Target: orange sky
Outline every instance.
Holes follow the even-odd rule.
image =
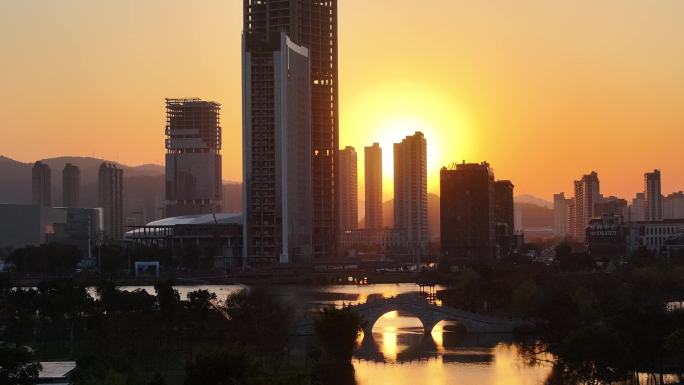
[[[642,1],[638,0],[574,1],[339,0],[340,145],[353,145],[361,155],[363,146],[379,140],[384,147],[386,166],[391,164],[391,143],[416,130],[424,130],[429,144],[429,190],[438,191],[438,167],[454,161],[490,161],[498,178],[513,179],[517,194],[530,193],[550,200],[552,192],[572,189],[572,180],[593,169],[599,172],[604,193],[630,197],[643,187],[643,172],[657,167],[663,170],[663,192],[684,189],[684,153],[681,149],[684,120],[684,2],[677,0]],[[239,180],[241,176],[240,58],[241,0],[207,0],[200,2],[176,0],[2,0],[0,8],[0,154],[24,161],[63,155],[93,155],[132,164],[163,162],[164,97],[194,96],[215,100],[223,104],[224,179]],[[391,184],[385,185],[386,198],[391,197]]]

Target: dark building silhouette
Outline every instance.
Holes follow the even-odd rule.
[[[608,197],[602,197],[595,205],[593,218],[599,218],[610,215],[624,216],[628,204],[626,200],[612,196]]]
[[[514,246],[514,240],[513,238],[515,230],[514,225],[514,186],[511,181],[507,180],[494,181],[494,210],[495,228],[496,244],[498,248],[496,255],[501,256],[508,255]]]
[[[373,145],[365,147],[364,151],[365,185],[364,189],[365,199],[365,229],[378,230],[383,229],[382,184],[382,150],[378,143],[373,143]]]
[[[166,113],[167,117],[165,130],[166,138],[165,142],[166,154],[165,158],[166,188],[166,216],[174,216],[221,212],[222,197],[222,160],[220,152],[221,146],[220,104],[215,102],[195,99],[166,99]]]
[[[340,228],[342,231],[358,229],[358,192],[357,169],[357,154],[354,147],[348,146],[339,151],[339,179],[340,211],[339,215],[340,221]]]
[[[111,241],[118,241],[122,240],[124,227],[123,220],[123,170],[117,167],[115,164],[103,162],[99,168],[98,173],[98,204],[102,209],[104,235]]]
[[[644,217],[646,221],[657,221],[662,220],[662,203],[661,180],[661,171],[656,169],[652,172],[648,172],[644,174],[644,208],[645,212]]]
[[[495,201],[494,174],[488,163],[484,162],[479,164],[473,163],[462,163],[450,168],[443,167],[440,171],[440,229],[442,253],[449,258],[492,258],[495,254]],[[502,206],[502,213],[508,209]]]
[[[278,139],[276,125],[284,109],[289,109],[288,115],[299,113],[299,122],[310,119],[309,145],[298,150],[310,155],[311,177],[313,240],[312,256],[325,258],[335,256],[339,226],[338,165],[338,123],[337,0],[298,0],[243,0],[243,105],[245,109],[243,116],[244,150],[253,163],[245,162],[245,204],[246,216],[245,253],[250,256],[273,256],[278,254],[282,238],[274,231],[280,224],[276,223],[276,180],[274,171],[281,156],[276,156]],[[286,101],[278,94],[284,90],[275,84],[286,80],[276,78],[285,50],[309,59],[308,98],[298,100],[306,100],[310,107],[305,111],[298,111],[297,100],[288,99],[289,108],[276,100]],[[285,59],[299,61],[295,56]],[[301,88],[292,84],[295,89]]]
[[[76,208],[80,206],[80,170],[77,166],[67,163],[62,172],[62,206],[70,208]]]
[[[402,142],[394,144],[394,228],[402,233],[410,254],[415,257],[414,263],[420,264],[420,258],[426,253],[429,243],[427,209],[427,145],[426,140],[421,132],[417,132],[413,135],[405,137]]]
[[[48,207],[52,206],[51,193],[51,172],[50,168],[47,164],[37,161],[32,168],[32,204],[35,205]]]

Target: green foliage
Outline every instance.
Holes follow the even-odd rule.
[[[61,273],[73,271],[76,265],[81,259],[81,252],[76,246],[57,243],[51,243],[38,246],[29,246],[15,250],[6,258],[18,271],[25,272],[54,272]]]
[[[327,354],[336,361],[343,362],[350,362],[357,340],[364,326],[362,317],[348,307],[338,309],[331,307],[325,308],[320,312],[319,317],[315,323],[315,332],[323,347]]]
[[[257,351],[270,355],[282,354],[286,349],[293,324],[293,314],[291,308],[287,307],[276,298],[273,292],[265,288],[256,287],[249,290],[242,290],[231,295],[226,300],[225,309],[230,318],[228,333],[231,340],[244,345],[251,346]]]
[[[12,347],[0,344],[0,384],[27,385],[34,384],[34,379],[38,377],[39,372],[41,368],[40,364],[34,361],[33,355],[28,349],[21,347]]]
[[[186,376],[184,385],[219,385],[238,384],[242,385],[253,384],[257,384],[258,374],[259,370],[253,358],[247,354],[244,350],[240,351],[236,349],[222,349],[213,349],[199,354],[193,359],[188,361],[185,366]]]
[[[529,280],[524,282],[516,288],[513,294],[511,306],[511,311],[513,315],[525,318],[534,318],[542,316],[542,309],[544,298],[543,291],[534,281]]]

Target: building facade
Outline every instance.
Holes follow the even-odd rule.
[[[494,173],[487,162],[479,163],[462,163],[450,168],[443,167],[440,171],[440,230],[442,254],[453,259],[474,259],[491,258],[495,256],[495,206]]]
[[[564,237],[568,235],[568,229],[569,201],[562,192],[553,196],[554,200],[553,215],[553,229],[554,235],[560,237]]]
[[[117,242],[121,240],[124,232],[123,203],[123,170],[112,163],[103,162],[99,168],[98,173],[98,204],[102,209],[103,229],[104,235],[107,240]]]
[[[410,254],[414,256],[416,264],[420,264],[420,259],[427,251],[429,244],[427,209],[427,145],[424,135],[417,131],[414,135],[405,137],[402,142],[394,144],[394,228],[403,232]]]
[[[365,182],[364,187],[365,203],[365,229],[379,230],[383,228],[383,204],[382,200],[383,196],[382,187],[382,150],[379,143],[373,143],[373,145],[364,147],[364,160]]]
[[[32,168],[32,201],[33,205],[48,207],[52,207],[51,192],[51,172],[50,168],[47,164],[37,161]]]
[[[338,79],[337,0],[265,0],[261,1],[243,0],[243,133],[248,125],[255,133],[261,129],[266,137],[250,142],[256,147],[248,149],[255,155],[263,153],[265,158],[259,162],[273,162],[273,119],[278,109],[274,101],[277,81],[274,77],[274,54],[282,44],[282,32],[299,53],[306,48],[309,61],[309,81],[308,114],[311,129],[308,148],[301,148],[297,151],[308,151],[311,162],[313,244],[312,253],[314,258],[335,257],[339,225],[338,160],[339,136]],[[274,243],[270,240],[264,240],[263,253],[271,253]],[[248,250],[261,252],[261,247],[246,240]],[[250,196],[249,186],[245,189],[246,201],[258,199],[256,195]],[[246,217],[246,224],[257,219]],[[261,149],[255,148],[264,143]],[[249,224],[246,229],[251,231]]]
[[[64,207],[75,208],[80,207],[80,170],[77,166],[67,163],[62,172],[62,204]]]
[[[594,217],[599,218],[609,215],[625,216],[627,209],[628,205],[626,200],[613,196],[608,197],[601,197],[595,205],[594,213]]]
[[[358,190],[357,167],[357,154],[354,147],[348,146],[339,151],[339,182],[340,210],[339,214],[341,231],[358,229]]]
[[[586,237],[586,230],[589,224],[590,219],[595,216],[595,204],[600,200],[600,186],[598,176],[596,172],[593,171],[589,174],[584,175],[581,179],[574,182],[575,189],[574,204],[574,216],[575,214],[573,237],[579,241],[584,241]]]
[[[661,180],[661,175],[660,170],[657,169],[652,172],[648,172],[644,174],[644,219],[647,221],[658,221],[662,219],[662,203]]]
[[[243,152],[243,206],[245,210],[244,243],[244,257],[248,264],[271,263],[277,261],[281,263],[309,261],[313,253],[313,209],[312,160],[311,155],[312,135],[310,100],[311,91],[309,50],[291,40],[285,32],[279,32],[276,40],[261,41],[258,36],[244,35],[243,48]]]
[[[680,191],[679,192],[675,192],[663,198],[662,205],[662,209],[663,219],[684,219],[684,192]]]
[[[220,152],[221,146],[220,103],[195,99],[166,99],[165,159],[166,215],[171,216],[221,212],[222,198],[222,160]]]

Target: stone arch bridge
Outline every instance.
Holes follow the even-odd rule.
[[[417,294],[405,294],[394,297],[371,300],[364,303],[349,307],[362,316],[365,322],[364,335],[372,335],[372,329],[377,320],[385,314],[392,311],[397,311],[410,314],[418,318],[422,324],[425,333],[429,334],[437,323],[441,321],[455,321],[463,325],[467,332],[472,333],[511,333],[519,329],[534,327],[534,322],[517,319],[509,319],[482,315],[444,306],[438,306],[430,302],[422,296]]]

